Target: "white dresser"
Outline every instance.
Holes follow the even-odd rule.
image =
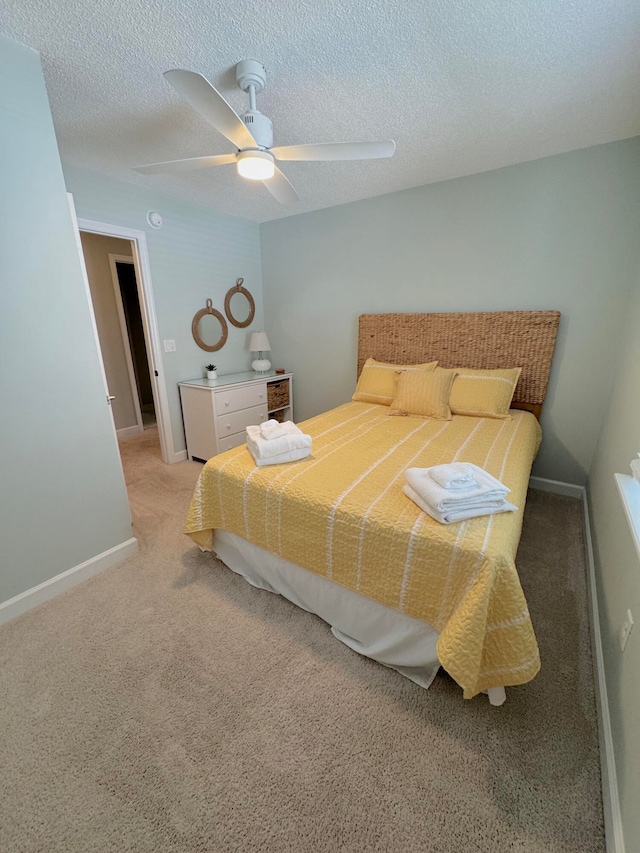
[[[292,373],[276,374],[272,371],[261,375],[251,371],[220,376],[214,380],[201,379],[179,383],[188,458],[205,461],[217,454],[246,442],[246,426],[263,422],[272,417],[282,421],[293,419]]]

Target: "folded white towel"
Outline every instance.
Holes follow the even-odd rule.
[[[476,517],[486,515],[496,514],[509,511],[517,511],[517,507],[503,499],[489,502],[472,508],[460,509],[461,508],[451,509],[445,512],[439,511],[421,498],[419,494],[408,485],[404,485],[403,490],[404,494],[412,500],[420,509],[431,517],[443,524],[450,524]]]
[[[478,506],[477,499],[483,502],[504,499],[510,490],[490,474],[479,467],[469,463],[473,470],[477,485],[468,489],[455,491],[446,489],[439,485],[430,475],[430,468],[409,468],[405,473],[408,484],[419,494],[422,500],[426,502],[438,512],[446,512],[450,510],[465,510]]]
[[[504,496],[481,496],[447,503],[440,501],[439,504],[435,504],[413,489],[423,502],[433,508],[434,511],[439,513],[458,512],[464,512],[489,507],[493,509],[498,508],[505,500]],[[410,489],[412,487],[407,484]]]
[[[255,458],[266,459],[287,452],[311,447],[312,440],[310,436],[305,434],[300,431],[296,433],[286,434],[278,438],[268,440],[262,437],[260,427],[256,425],[251,425],[246,427],[247,439],[247,444]]]
[[[260,425],[260,430],[263,438],[267,440],[278,438],[286,434],[295,433],[301,433],[301,431],[296,424],[291,421],[279,422],[274,419],[270,419]]]
[[[428,469],[431,477],[441,486],[446,489],[451,490],[466,489],[478,485],[471,465],[467,463],[453,462],[455,463],[443,464],[435,466]]]
[[[251,446],[247,442],[247,446],[252,455],[257,466],[261,468],[266,466],[294,462],[311,456],[310,448],[307,447],[283,452],[267,458],[258,458],[253,454]]]

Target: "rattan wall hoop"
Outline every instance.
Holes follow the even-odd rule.
[[[255,303],[251,293],[243,286],[244,278],[238,278],[235,286],[228,291],[225,297],[225,312],[230,322],[235,326],[239,328],[244,328],[250,325],[254,318],[255,314]],[[248,317],[243,321],[237,320],[233,315],[231,309],[231,298],[238,293],[243,294],[247,300],[250,308]]]
[[[226,342],[228,335],[228,327],[224,316],[217,310],[213,308],[212,299],[207,299],[205,309],[202,309],[195,314],[192,323],[192,334],[195,341],[200,348],[209,352],[214,352],[220,350]],[[203,317],[209,315],[213,315],[219,321],[222,330],[220,338],[215,344],[211,345],[205,343],[200,336],[199,324]]]

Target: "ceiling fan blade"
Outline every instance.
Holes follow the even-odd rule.
[[[379,142],[339,143],[329,143],[307,144],[273,147],[269,150],[276,159],[286,161],[330,161],[368,159],[387,158],[393,156],[396,146],[394,140]]]
[[[264,185],[281,204],[287,204],[299,201],[299,197],[289,181],[283,173],[276,167],[273,177],[267,180],[263,181]]]
[[[164,73],[165,78],[190,104],[199,113],[238,148],[253,148],[258,147],[254,138],[241,119],[218,91],[201,74],[181,69],[174,69]]]
[[[234,152],[233,154],[227,154],[207,156],[155,163],[138,167],[134,167],[134,170],[143,174],[151,174],[174,173],[206,167],[223,165],[233,163],[237,161],[237,156]]]

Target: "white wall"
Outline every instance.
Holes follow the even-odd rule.
[[[42,72],[37,52],[0,36],[0,256],[2,260],[2,285],[0,289],[0,433],[0,543],[0,602],[10,598],[131,538],[130,516],[109,408],[106,401],[90,314]]]
[[[633,302],[629,305],[625,331],[621,330],[620,356],[612,375],[612,390],[607,404],[606,415],[589,476],[588,487],[604,659],[624,831],[628,853],[637,849],[640,838],[640,661],[640,563],[614,479],[614,472],[630,474],[629,463],[640,450],[640,286]],[[632,611],[636,624],[623,655],[620,650],[617,634],[628,607]],[[640,215],[637,219],[640,234]]]
[[[137,426],[137,418],[125,353],[125,347],[117,307],[115,292],[109,260],[109,254],[133,257],[133,251],[130,241],[81,231],[81,238],[104,365],[110,394],[114,396],[112,407],[115,424],[118,430]]]
[[[149,178],[149,189],[64,165],[67,189],[73,194],[78,217],[146,231],[155,303],[161,340],[175,339],[177,352],[162,353],[171,417],[171,428],[175,451],[186,449],[178,389],[178,381],[204,376],[204,365],[213,360],[221,374],[250,369],[251,356],[247,349],[251,331],[263,329],[263,307],[259,225],[247,221],[214,213],[210,210],[165,196],[154,189],[154,178]],[[214,306],[224,314],[224,296],[239,277],[243,277],[256,302],[255,322],[244,330],[229,324],[229,338],[220,352],[207,353],[196,345],[191,334],[191,325],[194,314],[206,305],[206,298],[211,298]],[[149,210],[157,210],[165,221],[161,229],[155,230],[148,225],[146,217]]]
[[[357,318],[360,313],[395,311],[456,311],[526,309],[560,309],[562,316],[558,345],[543,417],[543,444],[534,468],[535,475],[584,484],[605,409],[619,333],[631,290],[635,286],[640,245],[638,237],[637,210],[640,176],[640,139],[637,138],[266,223],[261,228],[266,330],[273,348],[272,362],[295,372],[296,414],[299,420],[350,399],[356,380]]]

